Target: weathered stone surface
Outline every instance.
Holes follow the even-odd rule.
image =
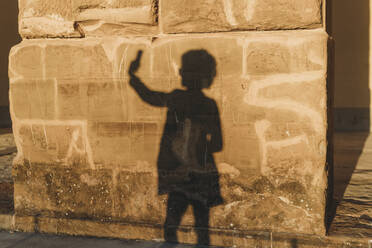
[[[18,118],[27,119],[37,118],[38,119],[54,119],[55,115],[55,100],[57,96],[54,94],[57,92],[55,88],[56,84],[54,80],[42,80],[42,79],[34,81],[30,79],[28,80],[21,80],[16,84],[12,84],[11,97],[15,103],[13,106]],[[35,99],[40,99],[39,101],[35,101]]]
[[[92,157],[87,151],[90,150],[90,145],[87,141],[87,133],[86,124],[82,121],[69,121],[65,122],[59,121],[54,122],[50,121],[37,120],[33,121],[25,121],[25,124],[20,124],[18,131],[19,138],[21,139],[22,145],[20,152],[24,154],[24,158],[37,163],[75,163],[80,164],[80,167],[84,166],[93,166]]]
[[[19,18],[21,35],[26,38],[49,37],[79,37],[93,35],[98,35],[102,32],[109,35],[116,34],[134,34],[154,32],[157,29],[150,27],[157,23],[157,1],[153,0],[119,1],[121,0],[76,0],[72,1],[62,0],[19,0],[20,12]]]
[[[308,31],[222,34],[165,36],[154,40],[148,38],[84,39],[71,41],[59,40],[26,40],[11,50],[10,65],[11,86],[10,90],[11,106],[15,137],[19,153],[15,161],[15,207],[18,215],[38,215],[59,218],[89,218],[99,221],[119,221],[127,223],[145,223],[161,227],[165,219],[167,196],[157,194],[157,163],[165,118],[166,109],[151,106],[142,101],[128,83],[128,67],[140,48],[144,51],[138,75],[149,88],[167,93],[181,87],[179,70],[183,53],[195,49],[205,49],[216,59],[217,75],[212,86],[204,94],[217,103],[222,126],[223,150],[214,154],[219,176],[220,190],[225,203],[211,209],[209,227],[220,229],[234,228],[245,230],[252,228],[277,231],[324,234],[324,218],[326,178],[325,169],[326,133],[326,73],[327,35],[321,30]],[[181,222],[183,226],[195,224],[190,208]]]
[[[144,223],[162,226],[165,220],[166,196],[157,196],[156,183],[156,175],[153,168],[146,168],[144,164],[133,166],[132,171],[128,171],[119,168],[114,170],[108,169],[90,170],[71,167],[58,167],[42,164],[31,164],[25,160],[25,164],[14,166],[16,200],[15,201],[16,215],[24,216],[40,215],[56,218],[91,219],[98,221],[120,221],[130,223]],[[306,232],[316,227],[311,224],[313,216],[307,215],[308,213],[322,211],[322,206],[316,202],[308,201],[309,193],[300,184],[288,183],[275,187],[266,177],[258,176],[254,178],[225,174],[221,168],[221,189],[224,199],[228,204],[213,208],[210,214],[212,218],[208,227],[213,228],[249,230],[253,227],[260,229],[272,229],[276,231],[291,231],[290,226],[297,225],[296,232]],[[191,210],[187,211],[181,225],[189,226],[194,224]],[[301,223],[295,224],[293,219],[301,219]],[[282,226],[277,226],[280,222]]]
[[[74,23],[72,10],[71,1],[60,1],[58,0],[52,1],[19,0],[19,26],[20,34],[24,37],[30,38],[37,37],[82,37],[78,30],[74,27]]]
[[[160,23],[164,32],[169,33],[208,32],[220,31],[243,30],[266,30],[307,28],[320,27],[322,24],[322,0],[279,0],[275,1],[265,0],[248,0],[244,1],[238,0],[164,0],[160,2]]]
[[[233,0],[194,0],[190,1],[180,0],[139,0],[135,1],[103,0],[76,0],[72,1],[62,0],[19,0],[20,12],[19,19],[20,33],[24,38],[57,37],[67,37],[140,35],[152,35],[162,33],[214,32],[238,30],[268,30],[313,28],[322,26],[322,6],[323,0],[279,0],[274,2],[267,0],[262,1],[254,0],[247,1]],[[158,11],[160,28],[158,27]]]

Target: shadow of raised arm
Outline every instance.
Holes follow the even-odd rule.
[[[141,99],[149,104],[154,106],[163,107],[167,105],[167,99],[168,94],[151,90],[142,82],[140,78],[135,75],[139,68],[143,51],[139,50],[136,58],[130,65],[128,73],[130,78],[129,82],[130,86],[134,88],[137,93],[141,98]]]

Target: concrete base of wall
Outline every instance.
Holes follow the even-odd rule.
[[[160,242],[163,242],[163,228],[159,226],[129,223],[100,222],[89,220],[62,219],[28,216],[0,215],[0,229],[16,231],[64,234],[78,236],[97,236],[109,238],[134,239],[149,239]],[[267,231],[248,231],[234,230],[212,229],[210,233],[212,244],[224,247],[281,247],[285,248],[302,247],[328,247],[332,248],[341,247],[368,247],[368,239],[353,239],[342,237],[322,237],[314,235],[306,235],[287,233],[279,233]],[[178,234],[180,241],[184,243],[195,243],[194,227],[183,227],[179,229]]]

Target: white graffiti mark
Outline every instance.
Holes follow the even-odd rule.
[[[288,110],[294,112],[300,116],[307,117],[311,122],[313,127],[316,132],[323,132],[325,125],[322,118],[321,114],[313,109],[307,106],[295,101],[288,99],[272,99],[260,96],[259,93],[261,90],[269,87],[289,83],[301,83],[306,82],[313,81],[324,78],[324,71],[310,71],[310,72],[287,74],[281,74],[269,76],[264,79],[260,80],[256,80],[252,82],[248,92],[245,97],[244,100],[247,104],[261,107],[277,109]]]
[[[288,99],[272,99],[260,96],[260,91],[269,87],[283,84],[300,83],[318,80],[324,78],[324,71],[309,71],[311,72],[288,74],[281,74],[269,76],[261,80],[256,80],[251,83],[249,90],[244,99],[246,103],[251,105],[273,109],[277,109],[288,110],[308,119],[312,125],[315,132],[322,133],[325,129],[325,125],[320,113],[311,108],[296,101]],[[255,128],[259,141],[261,157],[261,173],[265,175],[269,173],[267,157],[269,148],[278,150],[285,147],[302,143],[309,144],[308,138],[306,134],[299,135],[295,137],[276,141],[267,141],[265,136],[271,124],[268,120],[260,120],[255,123]]]
[[[267,141],[265,137],[267,130],[271,125],[270,121],[264,120],[260,120],[262,121],[257,121],[255,124],[255,129],[259,140],[261,156],[261,162],[262,164],[261,169],[261,173],[265,175],[269,172],[269,168],[267,166],[267,160],[268,148],[270,147],[278,150],[284,147],[285,147],[302,143],[309,144],[308,138],[305,134],[301,135],[291,138],[275,141]]]
[[[21,131],[22,128],[26,127],[30,130],[32,142],[36,144],[41,141],[36,139],[36,136],[41,134],[43,142],[45,140],[45,147],[48,151],[53,138],[51,134],[56,132],[49,132],[52,127],[64,127],[67,129],[73,129],[71,139],[67,150],[64,158],[60,160],[56,158],[58,161],[67,162],[76,153],[85,155],[90,168],[95,169],[92,150],[89,140],[88,135],[87,120],[62,120],[24,119],[20,119],[15,112],[13,95],[12,89],[10,89],[9,99],[10,101],[10,110],[12,121],[15,142],[17,147],[17,154],[14,160],[15,163],[22,163],[25,157],[24,145],[27,141]],[[18,71],[13,67],[18,55],[17,54],[20,50],[26,47],[30,47],[28,44],[41,49],[41,75],[39,75],[44,82],[50,84],[49,80],[53,80],[54,106],[54,118],[59,118],[58,107],[58,91],[56,78],[47,78],[45,58],[46,60],[46,44],[35,41],[26,41],[16,46],[11,49],[10,54],[9,70],[11,74],[10,80],[10,84],[23,83],[24,76],[18,73]],[[41,107],[43,104],[43,91],[39,81],[36,85],[36,92],[38,95],[38,100]],[[115,56],[115,52],[111,52],[106,46],[105,53],[111,61]],[[36,128],[41,127],[41,133],[37,134],[35,132],[40,130]],[[132,42],[132,44],[137,44],[137,40]],[[121,44],[115,44],[115,49]],[[95,44],[100,44],[95,41],[92,42]],[[126,41],[128,39],[120,39]]]
[[[228,22],[229,22],[229,24],[233,26],[237,26],[238,24],[237,20],[235,18],[233,11],[233,5],[232,1],[234,0],[223,0],[224,7],[224,11]]]
[[[93,171],[96,168],[94,163],[92,150],[90,144],[88,137],[87,130],[87,121],[73,120],[66,120],[62,121],[58,120],[52,120],[30,119],[17,119],[13,121],[13,125],[18,151],[17,158],[22,160],[24,156],[22,148],[23,141],[19,131],[21,127],[25,126],[29,126],[31,130],[32,136],[34,136],[32,126],[41,126],[45,128],[58,127],[66,127],[66,130],[70,128],[73,130],[67,151],[64,158],[63,157],[62,162],[67,163],[73,156],[75,154],[85,155],[88,163],[90,167]],[[47,139],[47,134],[45,131],[45,139]],[[79,144],[79,140],[81,140],[80,146]]]
[[[247,4],[244,14],[244,15],[246,19],[246,21],[250,21],[253,17],[255,9],[256,1],[257,0],[245,0],[247,1],[246,5]]]
[[[22,47],[20,46],[22,45],[19,45],[12,47],[10,51],[9,58],[8,71],[9,69],[9,83],[11,84],[15,82],[16,81],[24,79],[24,77],[23,75],[18,73],[17,70],[12,66],[16,63],[12,62],[17,58],[14,58],[15,56]]]
[[[116,72],[117,71],[118,76],[124,78],[126,77],[126,73],[128,52],[129,46],[127,46],[124,51],[121,58],[118,66],[116,65],[117,63],[116,61],[115,64],[114,75]],[[128,112],[127,105],[125,100],[127,96],[125,95],[124,91],[126,87],[124,86],[126,85],[125,83],[123,84],[122,80],[119,80],[120,94],[122,106],[122,110],[123,116],[127,116],[126,115]],[[117,57],[116,60],[119,60]]]
[[[233,0],[223,0],[224,10],[225,15],[228,23],[232,26],[236,26],[239,24],[237,20],[236,19],[234,11]],[[245,2],[246,6],[243,11],[244,16],[247,22],[251,21],[255,12],[256,0],[246,0]]]
[[[87,136],[81,135],[79,129],[77,129],[73,131],[70,144],[65,158],[64,161],[66,162],[73,157],[74,153],[76,153],[82,155],[87,155],[88,162],[92,170],[95,169],[94,163],[91,155],[91,151],[90,146],[88,141],[87,143]],[[79,148],[78,141],[81,136],[83,143],[81,148]]]
[[[18,123],[19,122],[16,117],[14,110],[14,102],[12,94],[9,94],[9,98],[10,106],[9,105],[10,112],[12,119],[12,128],[13,130],[15,143],[17,147],[17,154],[13,162],[16,163],[22,161],[23,157],[23,152],[22,145],[23,141],[20,135],[19,130],[20,129]]]

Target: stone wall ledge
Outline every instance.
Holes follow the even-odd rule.
[[[108,23],[100,21],[77,21],[72,24],[75,28],[71,36],[64,35],[64,28],[62,28],[58,31],[62,34],[57,36],[45,34],[38,36],[24,36],[22,42],[16,45],[22,44],[23,41],[40,41],[57,40],[68,41],[91,40],[101,40],[124,39],[148,39],[152,42],[156,42],[156,39],[170,37],[168,38],[189,37],[223,37],[246,36],[251,37],[258,36],[258,37],[270,35],[281,35],[289,36],[299,34],[311,34],[322,33],[326,36],[329,36],[323,27],[315,27],[311,29],[302,28],[292,29],[285,29],[263,30],[256,29],[242,30],[219,31],[199,32],[188,32],[166,33],[159,33],[159,27],[155,26],[139,24],[132,24],[130,25],[125,23],[121,24]],[[107,26],[105,25],[114,27],[112,31],[103,35],[102,31],[98,30],[91,33],[86,33],[80,28],[83,26]],[[34,18],[40,22],[50,22],[46,19],[40,18]],[[70,22],[68,22],[59,24],[65,27],[70,25]],[[137,30],[142,28],[147,30],[145,32],[141,32]],[[125,29],[131,30],[134,32],[125,32]],[[28,32],[27,28],[24,32]]]
[[[72,1],[50,0],[41,0],[37,1],[29,0],[19,0],[19,32],[23,38],[60,37],[68,38],[83,37],[86,35],[108,35],[114,33],[120,33],[133,34],[140,33],[147,34],[150,29],[146,26],[157,26],[157,0],[121,1],[76,0]]]
[[[19,30],[22,38],[59,37],[71,38],[87,36],[128,35],[174,33],[203,33],[228,31],[275,30],[288,30],[321,28],[323,24],[322,16],[323,0],[259,0],[244,1],[230,0],[157,0],[125,1],[91,0],[76,0],[70,3],[53,0],[20,0]]]
[[[257,30],[302,29],[300,28],[308,29],[317,28],[322,26],[322,14],[323,0],[279,0],[275,1],[265,0],[252,0],[248,1],[226,0],[160,0],[159,22],[162,29],[165,33],[180,33],[202,32],[221,31],[244,30]]]

